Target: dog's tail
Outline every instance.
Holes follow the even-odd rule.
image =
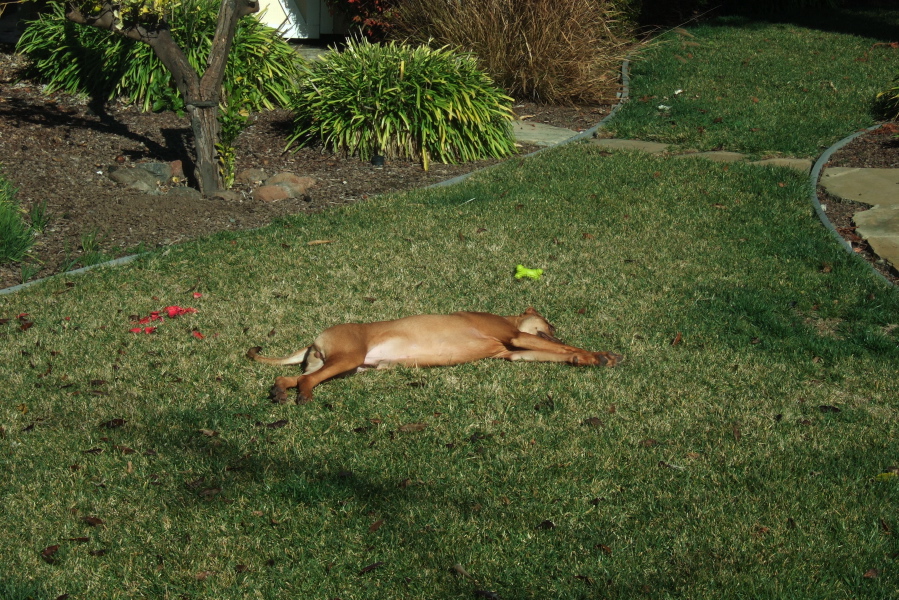
[[[257,346],[249,349],[246,354],[249,359],[267,364],[278,365],[292,365],[303,364],[306,360],[311,347],[310,345],[289,356],[283,357],[265,357],[258,354],[263,349]]]

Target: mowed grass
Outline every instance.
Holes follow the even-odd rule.
[[[477,175],[462,185],[373,200],[353,207],[286,220],[264,229],[175,246],[123,267],[49,281],[0,300],[0,375],[5,385],[0,412],[0,518],[4,524],[0,594],[4,598],[403,598],[892,598],[898,593],[899,481],[887,470],[899,462],[898,293],[834,243],[808,207],[806,178],[787,170],[606,153],[588,144],[574,144]],[[258,344],[270,355],[294,352],[330,324],[468,309],[516,314],[531,304],[541,310],[570,344],[623,353],[627,362],[614,369],[489,361],[447,368],[369,372],[325,383],[308,406],[273,406],[265,396],[274,376],[293,370],[251,363],[242,354]],[[153,335],[129,333],[130,319],[172,304],[198,310],[163,322]],[[539,281],[515,281],[511,275],[517,263],[546,270]]]
[[[632,84],[629,100],[608,127],[617,137],[651,140],[702,151],[723,149],[767,156],[817,157],[824,149],[851,132],[871,125],[877,120],[875,96],[888,88],[899,71],[899,52],[889,45],[899,24],[899,11],[835,11],[826,17],[817,14],[803,22],[779,23],[753,22],[734,17],[718,19],[694,28],[674,30],[655,42],[631,63]],[[849,28],[860,33],[834,33]]]

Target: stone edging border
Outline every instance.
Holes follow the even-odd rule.
[[[878,128],[882,124],[878,124],[856,132],[836,142],[822,153],[814,164],[810,173],[809,182],[810,198],[812,206],[818,218],[835,239],[841,247],[856,259],[862,262],[875,274],[888,284],[895,287],[893,283],[852,249],[851,245],[838,232],[827,216],[818,199],[818,183],[824,167],[833,154],[857,138]]]

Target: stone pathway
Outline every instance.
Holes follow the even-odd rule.
[[[895,268],[899,268],[899,169],[829,167],[822,171],[820,183],[832,196],[872,205],[871,209],[855,213],[853,218],[857,226],[856,233],[868,242],[875,253]],[[513,125],[517,142],[544,146],[552,146],[570,140],[578,132],[542,124],[516,120]],[[669,145],[655,142],[609,138],[591,138],[588,142],[612,151],[621,150],[633,150],[656,154],[669,154]],[[677,158],[699,158],[721,162],[737,162],[748,161],[748,157],[740,153],[724,151],[711,152],[686,152],[673,154]],[[760,165],[786,166],[807,174],[812,171],[813,161],[806,159],[777,158],[749,162],[749,164]]]
[[[894,267],[899,269],[899,169],[879,168],[862,168],[830,167],[824,169],[820,182],[827,192],[836,197],[872,205],[872,208],[854,213],[853,218],[857,226],[856,233],[868,242],[875,253]]]

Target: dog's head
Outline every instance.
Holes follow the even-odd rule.
[[[555,327],[550,323],[538,312],[532,306],[519,315],[519,320],[517,326],[518,330],[523,332],[532,334],[559,343],[563,343],[555,337]]]

